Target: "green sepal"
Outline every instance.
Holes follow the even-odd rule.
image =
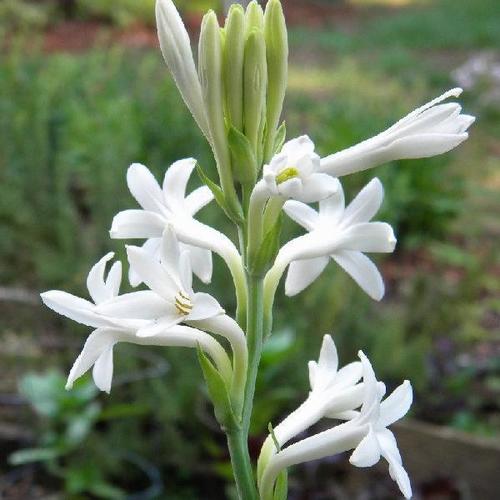
[[[282,225],[282,215],[281,213],[275,224],[265,235],[259,250],[253,260],[251,261],[249,266],[251,275],[260,276],[267,272],[271,262],[275,259],[280,247],[280,240]]]
[[[236,425],[236,419],[232,409],[228,389],[224,380],[220,373],[198,345],[197,350],[198,357],[207,386],[209,395],[213,404],[215,416],[222,428],[226,430],[230,429]]]
[[[196,169],[202,183],[206,185],[210,189],[214,196],[216,202],[221,208],[224,212],[228,218],[237,224],[241,223],[243,219],[243,214],[241,208],[237,211],[233,209],[226,201],[226,198],[222,190],[219,185],[212,181],[205,173],[201,166],[197,163]]]
[[[274,154],[278,154],[282,149],[286,139],[286,132],[287,134],[286,124],[284,120],[279,127],[276,133],[275,141],[274,146]]]
[[[273,500],[286,500],[288,496],[288,473],[286,469],[280,473],[276,481],[273,496]],[[278,452],[281,451],[281,447],[275,435],[273,427],[270,422],[268,426],[269,433]]]
[[[228,140],[229,146],[232,156],[233,175],[236,180],[242,184],[255,184],[257,176],[257,160],[251,144],[247,137],[233,126],[230,126],[228,134]]]

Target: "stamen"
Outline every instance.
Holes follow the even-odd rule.
[[[192,301],[191,301],[190,297],[181,291],[179,291],[175,298],[175,306],[180,315],[188,315],[192,311],[193,307]]]
[[[294,167],[288,167],[281,171],[276,177],[276,184],[280,184],[289,180],[293,178],[298,177],[299,173],[298,169]]]

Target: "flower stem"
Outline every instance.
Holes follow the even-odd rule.
[[[252,467],[248,450],[247,435],[240,426],[227,431],[227,439],[231,460],[233,472],[238,492],[238,496],[240,500],[257,500],[258,498]]]

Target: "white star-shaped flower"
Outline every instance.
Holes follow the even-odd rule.
[[[174,231],[171,227],[167,226],[160,247],[160,260],[152,256],[142,248],[131,246],[127,247],[128,259],[132,269],[150,289],[123,295],[98,307],[98,311],[106,316],[123,317],[140,314],[152,322],[136,331],[139,337],[147,337],[156,335],[178,324],[209,319],[225,313],[223,309],[213,297],[205,293],[195,293],[192,288],[192,271],[188,252],[182,251]]]
[[[384,294],[384,284],[379,271],[370,259],[363,254],[367,252],[393,252],[397,240],[390,225],[380,222],[370,222],[380,207],[383,199],[383,187],[378,179],[374,179],[365,187],[349,205],[345,208],[344,194],[339,182],[336,194],[319,203],[319,212],[304,203],[293,201],[285,202],[284,209],[288,216],[310,232],[289,242],[280,250],[275,265],[283,268],[290,264],[285,286],[286,294],[292,296],[300,292],[312,283],[324,270],[330,259],[335,260],[358,284],[366,293],[376,300],[380,300]]]
[[[228,379],[231,375],[231,364],[227,355],[221,345],[209,335],[196,329],[176,324],[157,333],[154,337],[142,338],[137,336],[137,332],[153,324],[151,318],[158,311],[163,311],[164,300],[151,291],[136,292],[119,296],[121,280],[121,263],[115,261],[106,278],[104,276],[106,265],[113,257],[113,253],[109,253],[93,266],[87,278],[87,286],[93,302],[80,298],[66,292],[54,290],[40,294],[45,304],[59,314],[96,329],[88,338],[81,353],[75,362],[70,372],[66,386],[69,390],[76,380],[93,367],[93,377],[98,389],[110,393],[113,374],[113,348],[117,342],[126,342],[143,345],[173,346],[197,348],[199,346],[212,357],[220,370]]]
[[[159,257],[161,236],[166,226],[171,223],[182,234],[187,233],[196,222],[193,217],[200,210],[213,200],[213,195],[208,187],[204,186],[196,189],[186,196],[186,188],[190,177],[196,165],[196,159],[185,159],[174,163],[166,172],[162,189],[152,174],[144,165],[138,164],[131,165],[127,173],[127,183],[130,191],[143,210],[126,210],[119,213],[114,218],[110,232],[111,237],[117,239],[125,239],[148,238],[143,247],[147,253]],[[202,243],[197,245],[190,244],[184,247],[189,253],[192,267],[195,274],[205,283],[210,282],[212,273],[212,259],[210,250],[206,249]],[[132,285],[137,286],[141,282],[135,273],[131,272],[129,278]],[[196,229],[191,239],[196,241]]]
[[[389,464],[389,472],[391,476],[397,483],[401,491],[406,498],[410,498],[412,494],[410,482],[407,472],[402,465],[402,461],[394,434],[387,427],[404,417],[411,406],[413,399],[413,392],[410,382],[406,381],[397,388],[382,402],[383,394],[378,387],[377,381],[371,364],[366,356],[361,351],[359,355],[363,366],[363,378],[365,386],[365,399],[359,417],[353,421],[358,425],[363,425],[367,427],[367,433],[354,450],[350,458],[350,462],[357,467],[371,467],[379,461],[381,456],[385,458]]]
[[[320,158],[315,152],[315,145],[308,136],[303,136],[286,143],[278,154],[273,157],[270,163],[263,168],[263,179],[270,196],[280,196],[287,199],[293,199],[308,203],[319,201],[333,194],[337,188],[337,184],[331,176],[320,172]]]

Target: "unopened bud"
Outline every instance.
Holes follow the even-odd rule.
[[[245,42],[244,38],[245,26],[245,13],[243,8],[238,4],[233,4],[230,8],[225,27],[224,61],[223,74],[225,90],[227,118],[230,124],[240,131],[243,131],[243,73]]]
[[[262,132],[264,129],[267,86],[268,79],[267,74],[266,48],[263,31],[254,29],[249,35],[245,48],[244,75],[244,116],[245,134],[256,152],[258,158],[262,142]]]
[[[246,37],[248,37],[253,30],[255,29],[264,30],[264,13],[262,8],[257,1],[253,0],[248,6],[246,12]]]
[[[265,36],[268,70],[268,88],[266,121],[267,125],[265,143],[264,161],[268,162],[274,153],[275,140],[287,87],[288,71],[288,38],[286,24],[280,0],[269,0],[266,8],[264,20],[265,26]]]

